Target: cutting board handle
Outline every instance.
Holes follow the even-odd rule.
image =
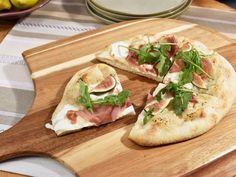
[[[33,114],[29,116],[26,116],[19,122],[16,125],[0,134],[0,143],[1,141],[0,150],[0,162],[3,161],[17,157],[21,156],[42,155],[44,156],[47,155],[46,153],[41,151],[41,146],[43,134],[42,130],[37,128],[34,124],[43,124],[44,122],[39,119],[36,122],[31,120],[36,118],[34,114]],[[43,126],[45,125],[40,125]]]

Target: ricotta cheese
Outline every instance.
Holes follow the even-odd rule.
[[[55,131],[65,130],[69,130],[82,129],[80,128],[91,126],[95,124],[90,122],[89,122],[84,119],[83,119],[78,116],[77,119],[77,123],[75,124],[71,124],[70,120],[66,117],[67,112],[70,110],[78,110],[78,107],[72,106],[74,105],[66,104],[57,114],[53,120],[52,118],[52,124],[48,124],[44,125],[47,126],[45,127],[51,129]]]
[[[129,50],[128,51],[129,44],[125,42],[121,41],[114,43],[111,45],[111,55],[115,57],[116,58],[120,59],[124,59],[128,56]]]
[[[161,89],[162,89],[168,85],[161,83],[160,82],[156,88],[153,93],[153,97],[155,97]]]
[[[168,73],[165,77],[163,81],[163,82],[167,84],[167,83],[171,82],[175,83],[179,83],[178,82],[180,76],[180,72],[174,72],[172,73]]]

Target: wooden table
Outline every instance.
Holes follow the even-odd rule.
[[[187,176],[196,177],[201,177],[208,176],[206,177],[213,176],[217,176],[231,177],[236,175],[236,151],[234,151],[207,165],[190,174],[185,175]],[[192,5],[203,7],[215,8],[223,10],[235,11],[236,10],[232,8],[215,0],[194,0]],[[0,42],[14,25],[17,21],[0,21]],[[21,177],[22,175],[15,174],[6,172],[0,171],[0,177]]]

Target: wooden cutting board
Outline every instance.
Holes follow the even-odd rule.
[[[139,34],[159,33],[164,34],[175,33],[204,43],[210,48],[215,50],[228,59],[236,69],[236,45],[233,41],[211,29],[206,28],[198,25],[175,20],[163,19],[145,19],[147,20],[125,22],[108,26],[92,31],[88,32],[26,51],[23,55],[27,63],[33,79],[36,93],[33,105],[31,109],[28,113],[17,125],[0,135],[1,148],[0,149],[0,162],[14,157],[23,156],[36,155],[49,156],[59,161],[74,171],[77,175],[82,177],[127,176],[143,177],[174,176],[186,175],[203,166],[236,149],[236,104],[234,104],[231,110],[223,120],[211,130],[205,134],[194,139],[180,143],[152,148],[142,147],[135,144],[127,138],[132,125],[137,120],[135,116],[128,117],[110,124],[83,130],[79,132],[60,137],[57,137],[54,132],[45,128],[45,124],[49,122],[52,114],[62,95],[66,84],[75,72],[81,69],[97,62],[94,57],[94,53],[113,42],[129,38]],[[146,95],[156,84],[150,80],[127,72],[116,69],[124,89],[130,90],[132,94],[131,99],[134,103],[137,114],[142,109]],[[82,62],[85,57],[87,62]]]

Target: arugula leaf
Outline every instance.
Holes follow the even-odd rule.
[[[190,68],[186,68],[181,72],[178,84],[181,85],[188,84],[186,83],[191,83],[193,79],[192,72],[193,74],[193,70],[189,67]]]
[[[153,45],[151,45],[150,43],[148,44],[143,45],[140,49],[137,49],[131,48],[132,51],[136,52],[136,53],[138,57],[138,63],[139,65],[147,63],[152,64],[156,62],[156,55],[158,55],[157,52],[152,50],[153,49]]]
[[[183,86],[180,85],[175,83],[171,83],[159,91],[155,97],[157,101],[160,101],[162,99],[162,95],[166,93],[166,92],[170,92],[174,94],[174,98],[172,102],[172,106],[174,111],[176,115],[181,115],[184,110],[186,109],[189,102],[192,97],[192,93],[191,90],[187,90],[181,87]]]
[[[84,84],[84,82],[80,80],[79,82],[80,86],[79,91],[80,92],[80,96],[77,100],[78,103],[82,105],[88,110],[91,112],[93,112],[92,100],[91,100],[88,90],[88,86]]]
[[[144,125],[148,123],[154,115],[153,116],[153,112],[154,108],[150,108],[149,110],[145,110],[144,108],[144,112],[143,125]]]
[[[158,44],[158,46],[154,46],[154,44],[149,43],[144,45],[139,49],[131,48],[129,49],[133,51],[134,51],[138,57],[138,63],[139,65],[146,64],[156,64],[155,66],[160,76],[165,76],[168,72],[172,64],[172,62],[168,59],[167,55],[170,50],[171,52],[171,45],[167,44],[163,44],[163,45]]]
[[[201,62],[201,58],[197,50],[193,49],[189,51],[181,51],[176,54],[176,58],[179,59],[180,59],[184,60],[186,64],[186,68],[190,68],[197,73],[200,74],[203,72],[204,72],[202,68]]]
[[[172,103],[173,108],[176,115],[181,115],[184,110],[186,109],[189,102],[192,97],[192,93],[190,92],[178,91],[175,96]]]
[[[194,63],[201,68],[202,68],[201,59],[200,55],[198,51],[194,49],[193,52],[194,50],[194,54],[193,61]],[[195,69],[195,70],[197,74],[201,74],[202,73],[202,69],[196,68]]]
[[[156,66],[157,69],[160,76],[165,76],[168,72],[172,64],[172,63],[168,58],[163,56],[162,54],[159,59],[160,61]]]
[[[167,91],[168,90],[167,87],[162,88],[157,94],[156,93],[155,99],[158,101],[162,100],[162,95],[164,95]]]
[[[168,52],[172,51],[171,50],[171,45],[167,44],[162,44],[161,46],[160,44],[159,51],[165,56],[167,56]]]
[[[105,105],[121,106],[126,100],[129,96],[130,95],[129,91],[124,90],[117,95],[109,95],[103,98],[93,101],[94,104],[102,105],[107,104]]]

